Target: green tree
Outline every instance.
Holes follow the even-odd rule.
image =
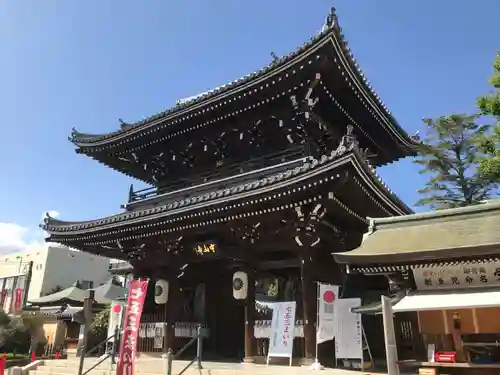
[[[94,316],[91,325],[91,332],[95,335],[102,339],[102,340],[106,338],[108,331],[108,326],[110,310],[110,306],[106,306],[105,308]]]
[[[93,347],[101,343],[107,338],[108,332],[108,326],[110,310],[110,306],[106,306],[103,310],[94,315],[92,321],[90,329],[88,342],[89,348]],[[104,348],[103,346],[98,350],[103,350]]]
[[[32,340],[32,331],[36,329],[40,325],[36,323],[38,317],[27,315],[25,321],[25,317],[20,318],[18,317],[10,318],[4,311],[0,310],[0,352],[9,353],[25,354],[29,351]]]
[[[476,140],[488,130],[488,126],[482,126],[477,123],[477,115],[456,115],[446,116],[435,119],[423,119],[426,126],[426,135],[419,149],[419,156],[413,161],[421,166],[420,174],[428,174],[429,178],[424,188],[417,191],[424,196],[415,204],[421,206],[428,206],[434,209],[440,209],[458,207],[476,204],[490,197],[495,185],[478,171],[479,161],[481,154],[477,146]]]
[[[479,138],[479,145],[485,156],[481,157],[479,169],[485,175],[489,176],[489,178],[500,182],[500,53],[498,53],[494,61],[493,68],[494,72],[489,82],[493,89],[489,94],[478,98],[477,103],[481,114],[487,116],[491,116],[496,119],[497,122],[490,134],[483,136]]]

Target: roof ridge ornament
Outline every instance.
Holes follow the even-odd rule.
[[[80,133],[81,135],[81,133],[77,131],[76,127],[72,127],[71,132],[69,137],[68,135],[68,140],[70,141],[74,141],[75,139],[76,138],[77,138]]]
[[[333,7],[331,7],[329,12],[325,20],[324,24],[322,28],[322,32],[325,32],[330,29],[336,27],[337,29],[339,24],[338,22],[338,18],[336,14],[336,9]]]
[[[44,220],[43,220],[45,224],[48,224],[51,219],[53,219],[48,211],[47,213],[46,211],[45,215]]]
[[[420,143],[421,142],[420,131],[416,131],[413,135],[410,136],[410,140],[411,139],[416,142]]]
[[[355,149],[359,149],[359,141],[357,140],[357,136],[353,133],[354,128],[355,127],[351,124],[347,126],[346,130],[346,134],[342,136],[341,140],[335,152],[337,155],[341,155],[347,152],[351,151]]]
[[[133,127],[133,125],[129,123],[126,122],[120,118],[118,120],[120,124],[120,129],[122,130],[126,130]]]

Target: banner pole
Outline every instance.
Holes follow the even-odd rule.
[[[320,291],[320,286],[319,282],[316,282],[317,286],[316,297],[317,302],[316,321],[316,331],[315,350],[315,362],[318,363],[318,342],[319,324],[319,319],[320,299],[320,295],[319,297]]]
[[[314,363],[309,367],[313,370],[322,370],[323,368],[319,362],[318,355],[318,349],[319,347],[318,340],[320,325],[319,327],[320,316],[319,311],[320,313],[320,282],[316,282],[317,286],[316,296],[317,304],[316,323],[316,327],[315,354],[315,358]]]

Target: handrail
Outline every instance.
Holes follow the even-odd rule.
[[[85,375],[87,374],[106,360],[111,356],[111,362],[113,365],[116,364],[116,357],[117,349],[119,338],[119,331],[118,327],[116,327],[113,335],[107,338],[101,342],[96,345],[85,353],[80,354],[85,357],[94,352],[95,350],[108,342],[113,339],[112,345],[111,352],[107,351],[105,353],[95,364],[88,369],[83,372],[79,371],[79,375]]]
[[[118,329],[115,329],[115,333],[111,336],[108,337],[99,343],[97,344],[92,348],[88,350],[85,354],[85,356],[89,356],[91,354],[104,344],[105,344],[112,339],[115,338],[116,330]]]
[[[199,174],[195,177],[186,177],[176,181],[166,184],[162,184],[158,186],[149,187],[134,191],[130,191],[129,202],[127,203],[132,203],[157,196],[163,193],[191,186],[202,180],[207,180],[214,183],[225,174],[231,175],[230,171],[234,171],[243,169],[247,173],[258,172],[259,168],[253,172],[252,167],[256,163],[264,162],[264,166],[268,167],[273,165],[278,160],[283,161],[283,158],[288,159],[285,161],[292,161],[294,157],[304,157],[310,154],[303,146],[296,146],[296,147],[245,161],[240,163],[234,163],[221,168],[204,173]]]
[[[202,341],[203,343],[202,329],[201,325],[198,325],[197,332],[196,336],[191,339],[187,344],[174,355],[171,348],[168,349],[167,356],[167,375],[172,375],[172,366],[173,360],[181,354],[196,341],[197,343],[197,352],[196,357],[191,360],[181,371],[178,375],[182,375],[196,360],[197,362],[197,369],[199,370],[203,369],[201,362],[202,356]]]

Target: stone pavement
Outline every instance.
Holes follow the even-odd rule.
[[[281,375],[322,374],[327,375],[366,375],[371,373],[367,372],[328,368],[318,371],[314,371],[307,367],[278,365],[244,364],[238,363],[216,362],[202,362],[203,370],[198,370],[194,364],[183,374],[190,375],[199,374],[214,375],[242,375],[246,374],[259,375],[274,375],[279,373]],[[66,360],[53,360],[45,361],[44,365],[40,366],[35,371],[30,371],[30,375],[77,375],[78,363],[77,357]],[[156,358],[139,358],[136,363],[136,375],[165,375],[165,360]],[[89,375],[113,375],[116,371],[114,366],[107,360],[89,373]],[[188,363],[188,361],[174,361],[172,375],[177,375]],[[87,369],[97,362],[95,358],[89,358],[85,360],[84,369]]]

